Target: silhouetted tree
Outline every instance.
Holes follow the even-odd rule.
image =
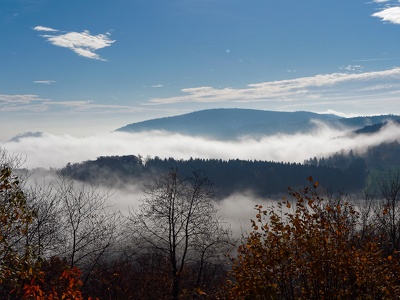
[[[181,292],[182,277],[189,273],[189,264],[198,261],[200,265],[197,275],[193,281],[192,287],[198,287],[207,262],[211,262],[213,259],[223,256],[227,245],[231,244],[230,230],[223,228],[213,200],[214,195],[211,186],[211,182],[199,172],[193,171],[192,176],[183,179],[176,169],[171,169],[169,172],[157,178],[153,184],[148,185],[145,189],[146,196],[142,201],[139,211],[132,211],[130,215],[131,226],[136,240],[147,253],[155,253],[169,263],[167,271],[171,280],[171,299],[179,299]]]

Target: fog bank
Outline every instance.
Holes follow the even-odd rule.
[[[220,141],[207,139],[202,137],[188,136],[158,131],[153,132],[133,133],[114,132],[105,134],[85,137],[80,138],[68,135],[59,136],[46,134],[40,137],[33,137],[23,138],[18,142],[7,142],[0,145],[11,153],[20,155],[26,159],[24,166],[28,168],[59,168],[65,166],[68,162],[72,163],[95,159],[100,156],[127,155],[158,156],[162,158],[172,157],[176,159],[203,158],[256,160],[292,162],[302,163],[304,160],[315,156],[326,155],[342,150],[347,151],[351,150],[362,153],[368,147],[377,145],[384,142],[400,141],[400,127],[395,124],[388,124],[380,132],[369,135],[349,135],[349,129],[345,130],[332,129],[323,124],[319,124],[318,129],[312,132],[305,134],[284,135],[278,134],[257,139],[244,137],[239,140],[229,141]]]

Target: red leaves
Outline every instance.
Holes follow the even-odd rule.
[[[45,275],[43,271],[37,274],[37,278],[33,277],[29,283],[23,287],[23,299],[42,300],[56,300],[67,299],[84,300],[84,299],[80,290],[82,283],[80,279],[81,271],[77,268],[70,269],[65,269],[62,273],[60,277],[55,279],[54,283],[50,286],[50,290],[46,291],[43,289],[45,284],[44,279]],[[87,300],[93,300],[90,296]]]

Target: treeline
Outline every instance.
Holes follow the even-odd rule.
[[[236,192],[251,191],[259,197],[267,197],[283,193],[289,186],[294,188],[302,186],[304,179],[313,174],[326,188],[349,193],[359,191],[364,187],[367,171],[364,160],[360,158],[354,158],[337,168],[337,164],[319,163],[315,164],[310,162],[304,164],[249,160],[194,159],[184,160],[177,160],[173,158],[163,159],[157,157],[144,159],[140,156],[128,155],[130,156],[120,156],[100,157],[95,160],[80,163],[70,164],[60,170],[60,173],[81,181],[104,184],[110,186],[117,184],[128,184],[138,180],[145,180],[157,174],[162,173],[172,168],[177,168],[181,174],[188,175],[193,170],[202,170],[213,183],[218,198],[222,198]]]
[[[370,146],[362,152],[357,149],[346,152],[343,150],[326,157],[315,157],[304,161],[305,165],[317,167],[326,167],[344,170],[353,170],[358,171],[363,168],[369,172],[374,169],[381,172],[396,166],[400,166],[400,143],[397,141],[389,143],[382,143],[376,146]],[[363,153],[359,154],[359,152]]]

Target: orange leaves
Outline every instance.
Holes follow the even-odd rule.
[[[29,278],[33,273],[33,267],[35,259],[33,251],[25,244],[27,239],[28,229],[32,221],[33,214],[27,205],[25,196],[20,187],[18,178],[12,174],[12,170],[8,167],[3,167],[0,171],[0,259],[0,281],[3,285],[0,289],[0,298],[12,292],[15,297],[19,297],[22,292],[23,286],[23,282]]]
[[[24,293],[23,295],[23,299],[42,300],[60,300],[65,299],[84,300],[84,299],[80,290],[82,283],[80,279],[81,273],[80,269],[74,268],[64,270],[59,278],[54,281],[53,285],[50,286],[50,290],[46,291],[43,288],[44,283],[45,285],[44,278],[45,274],[43,272],[39,273],[39,277],[36,280],[39,283],[35,283],[35,279],[36,278],[31,279],[30,284],[25,285],[23,289]],[[93,298],[89,297],[88,300],[94,300]]]
[[[282,205],[278,205],[278,211],[273,207],[268,207],[262,211],[257,207],[256,221],[252,220],[252,226],[254,231],[250,233],[245,242],[238,250],[238,257],[234,261],[231,274],[234,278],[229,294],[229,299],[291,299],[339,299],[358,299],[373,298],[388,299],[398,298],[400,290],[398,279],[400,265],[397,256],[390,255],[385,258],[377,243],[372,242],[372,237],[359,241],[357,234],[357,223],[358,213],[347,201],[339,199],[327,201],[319,197],[314,190],[307,188],[299,192],[290,192],[296,202],[293,206],[294,212],[282,214]],[[290,202],[283,200],[287,208],[291,208]],[[315,181],[314,188],[319,185]],[[262,234],[255,230],[262,230]]]

